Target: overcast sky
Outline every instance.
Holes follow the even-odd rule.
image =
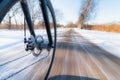
[[[99,5],[97,7],[97,14],[94,19],[91,20],[90,23],[95,23],[99,24],[103,23],[101,24],[115,22],[120,22],[120,0],[99,0]],[[64,17],[61,21],[61,23],[65,24],[69,22],[76,22],[78,19],[79,11],[81,3],[81,0],[51,0],[55,9],[59,9],[63,14]]]

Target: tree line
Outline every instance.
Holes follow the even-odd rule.
[[[24,17],[22,9],[20,3],[19,2],[15,4],[9,11],[2,22],[2,25],[1,23],[0,28],[13,29],[23,29],[24,25]],[[42,16],[42,12],[40,6],[39,0],[27,0],[30,11],[32,22],[36,29],[37,28],[41,28],[39,27],[44,28],[44,21]],[[55,9],[55,11],[57,22],[61,21],[59,20],[62,19],[63,15],[61,11],[57,9]],[[50,16],[49,15],[50,21],[51,26],[52,24],[52,20]],[[60,24],[57,25],[60,26]]]
[[[78,21],[75,23],[71,22],[69,23],[65,26],[64,27],[68,27],[72,28],[77,27],[82,29],[83,27],[84,29],[84,24],[85,26],[87,22],[95,16],[96,8],[98,1],[99,0],[82,0],[80,1],[81,3],[79,15]],[[14,7],[10,9],[10,10],[7,14],[2,23],[5,25],[0,25],[0,28],[15,29],[23,29],[24,25],[24,17],[21,7],[20,3],[17,3]],[[35,28],[40,28],[38,27],[44,28],[44,21],[42,16],[42,12],[40,6],[40,4],[38,0],[27,0],[28,2],[31,14],[32,22],[34,24]],[[55,8],[55,12],[57,21],[58,23],[61,19],[62,21],[63,16],[62,12],[60,10],[56,9]],[[58,27],[62,27],[64,26],[62,24],[58,24]],[[52,20],[50,24],[52,25]],[[49,18],[51,18],[50,16]]]

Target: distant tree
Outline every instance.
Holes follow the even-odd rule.
[[[66,27],[71,28],[76,28],[77,25],[72,22],[69,22],[66,26]]]
[[[58,28],[65,27],[63,24],[59,24],[58,22],[57,26]]]
[[[97,2],[99,0],[82,0],[82,5],[81,5],[79,18],[77,24],[77,25],[79,28],[83,28],[85,22],[86,22],[91,19],[94,15],[95,10],[96,12],[96,8]]]

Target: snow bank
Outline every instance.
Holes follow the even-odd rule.
[[[84,30],[83,30],[76,28],[75,31],[76,31],[89,40],[93,43],[94,43],[103,49],[118,57],[120,58],[120,34],[118,33],[103,32],[98,31]]]

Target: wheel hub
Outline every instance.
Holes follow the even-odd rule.
[[[32,52],[34,56],[39,56],[37,55],[41,54],[42,50],[45,49],[49,50],[48,47],[48,42],[46,41],[44,41],[43,37],[39,35],[38,36],[37,35],[35,39],[32,35],[29,39],[28,37],[28,40],[26,42],[26,51],[31,51]]]

